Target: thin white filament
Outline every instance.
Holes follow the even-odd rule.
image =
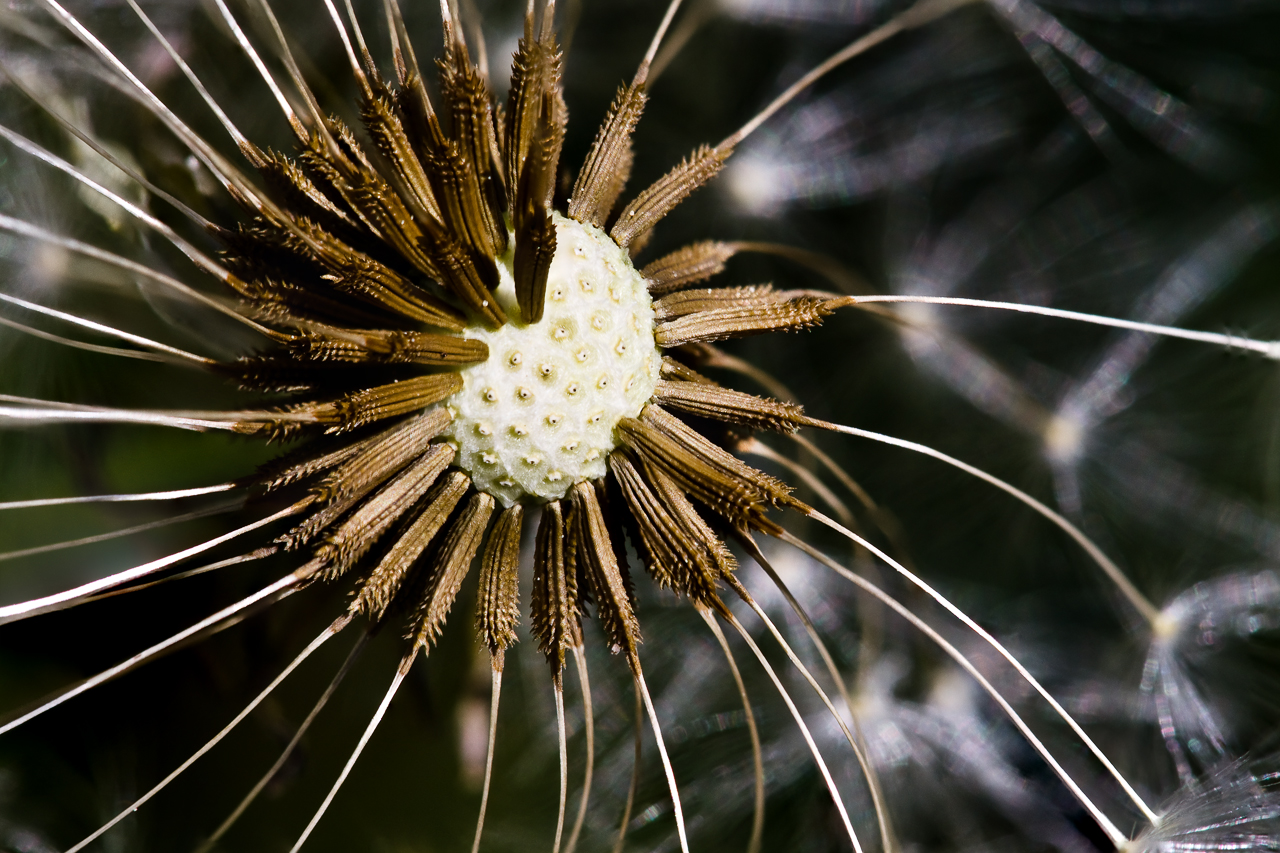
[[[922,0],[905,11],[871,32],[861,37],[814,68],[781,94],[740,129],[721,144],[721,148],[738,144],[780,109],[819,79],[840,65],[858,56],[901,32],[925,25],[976,0]]]
[[[754,779],[754,797],[752,830],[746,853],[759,853],[761,847],[765,813],[765,784],[762,751],[758,730],[746,686],[726,638],[710,610],[699,606],[698,612],[714,635],[726,659],[743,705],[744,713],[752,748]]]
[[[737,619],[731,613],[721,614],[741,635],[766,671],[787,706],[808,746],[832,798],[856,853],[862,853],[862,848],[852,825],[845,806],[833,779],[803,718],[777,674],[750,635]]]
[[[39,97],[25,86],[18,76],[13,73],[6,64],[0,61],[0,69],[20,92],[39,107],[65,130],[85,144],[103,159],[151,194],[162,199],[202,228],[209,229],[213,224],[170,193],[159,187],[124,161],[90,134],[53,109],[47,100]]]
[[[819,512],[813,510],[809,515],[849,539],[866,548],[914,585],[929,596],[997,651],[1053,709],[1102,764],[1153,825],[1158,822],[1158,818],[1109,759],[1066,710],[1004,645],[940,593],[900,563],[861,537]],[[794,538],[787,534],[783,537],[787,542]]]
[[[674,772],[668,756],[657,714],[637,661],[635,676],[635,682],[642,697],[651,724],[671,795],[679,840],[682,853],[689,853],[689,849],[682,807]]]
[[[303,845],[325,813],[382,719],[417,655],[420,647],[415,644],[413,650],[403,658],[388,690],[344,767],[321,805],[289,852],[296,853]]]
[[[220,13],[230,29],[236,42],[253,64],[268,87],[290,124],[296,129],[301,127],[299,120],[284,94],[263,62],[223,0],[214,0]]]
[[[183,350],[64,312],[24,300],[4,293],[0,293],[0,301],[15,305],[32,312],[55,318],[64,322],[104,334],[171,356],[203,365],[216,364],[214,360],[193,354]]]
[[[79,504],[158,501],[165,501],[225,492],[237,488],[237,483],[225,483],[215,486],[158,492],[113,494],[103,495],[39,499],[20,501],[0,502],[0,511],[7,510]]]
[[[0,562],[93,544],[129,536],[143,532],[206,517],[238,508],[239,502],[231,504],[225,504],[176,516],[96,535],[23,549],[0,553]]]
[[[302,413],[276,413],[261,411],[221,412],[175,412],[127,410],[88,406],[72,406],[54,401],[31,401],[50,407],[26,406],[0,406],[0,426],[6,421],[33,426],[62,423],[123,423],[159,426],[196,431],[215,430],[240,431],[247,422],[258,422],[267,420],[306,423],[315,422],[315,416]]]
[[[670,25],[681,4],[681,0],[671,0],[656,32],[641,62],[633,79],[632,86],[644,85],[648,76],[649,70]]]
[[[274,554],[279,549],[275,546],[268,546],[252,552],[170,575],[158,580],[127,586],[89,597],[80,599],[72,606],[76,606],[136,592],[157,586],[189,578],[231,566],[254,561]]]
[[[818,428],[875,441],[930,456],[982,480],[1011,495],[1057,526],[1071,537],[1098,565],[1124,596],[1148,623],[1154,625],[1159,617],[1159,609],[1144,596],[1111,558],[1076,526],[1062,515],[1027,493],[1007,482],[981,469],[925,445],[853,427],[806,418],[808,424]]]
[[[825,483],[810,470],[794,460],[787,457],[755,438],[749,438],[737,444],[736,450],[741,453],[756,456],[771,461],[787,470],[797,477],[817,495],[820,500],[826,504],[843,519],[853,519],[848,508]]]
[[[972,676],[1002,709],[1027,740],[1081,804],[1089,812],[1118,850],[1129,840],[1093,802],[1059,763],[1006,699],[957,648],[921,619],[889,594],[798,538],[784,532],[780,538],[826,565],[894,610],[936,644],[961,667]]]
[[[163,48],[169,57],[182,72],[188,81],[198,93],[226,130],[238,147],[244,146],[249,140],[240,132],[179,53],[175,50],[169,41],[140,7],[135,0],[127,0],[128,4]]]
[[[56,335],[0,316],[0,325],[10,328],[33,337],[61,345],[93,353],[161,363],[186,363],[157,353],[93,344]]]
[[[786,655],[818,696],[844,735],[867,782],[876,812],[878,826],[884,846],[888,848],[890,838],[886,813],[878,795],[878,786],[874,781],[874,772],[858,740],[850,730],[828,696],[771,620],[741,585],[735,582],[734,587],[766,626]],[[821,641],[815,641],[834,676],[834,680],[844,697],[852,719],[853,709],[843,682],[835,671],[834,664]],[[793,605],[809,628],[811,624],[796,601]],[[753,556],[759,562],[763,559],[752,541]],[[780,589],[788,599],[794,601],[778,579]],[[810,637],[816,639],[816,631],[811,630]]]
[[[102,591],[154,573],[212,548],[300,511],[307,505],[308,501],[303,501],[265,518],[187,549],[83,585],[44,597],[0,607],[0,624],[27,618],[46,612],[63,608],[74,602]]]
[[[502,670],[495,665],[492,670],[492,678],[489,728],[484,779],[481,800],[472,849],[472,853],[479,853],[491,786],[493,762],[495,749],[500,695],[502,680]]]
[[[241,173],[180,119],[149,89],[99,40],[73,16],[54,0],[41,0],[61,23],[127,81],[141,97],[143,103],[175,133],[192,152],[228,187],[234,184],[246,198],[262,203],[255,189]]]
[[[1228,348],[1241,349],[1258,353],[1272,360],[1280,360],[1280,341],[1261,341],[1243,336],[1183,329],[1176,327],[1127,320],[1082,312],[1017,303],[954,297],[939,297],[904,295],[846,296],[855,305],[870,303],[921,303],[997,309],[1057,318],[1187,340],[1218,345]]]
[[[553,853],[559,853],[566,814],[567,794],[567,738],[564,714],[563,689],[558,680],[554,687],[558,737],[560,780],[558,818],[553,846]]]
[[[229,281],[230,275],[227,271],[168,226],[136,205],[94,181],[70,164],[7,127],[0,125],[0,137],[7,139],[10,143],[39,160],[63,172],[119,206],[139,221],[144,223],[171,242],[197,265],[224,281]]]
[[[214,847],[219,839],[228,831],[281,769],[297,747],[304,735],[350,670],[369,639],[370,634],[367,630],[352,648],[343,664],[270,769],[264,774],[231,814],[194,853],[206,853]]]
[[[760,617],[827,706],[849,742],[867,783],[876,813],[883,849],[888,852],[893,849],[893,838],[888,815],[878,777],[873,764],[867,759],[865,739],[855,711],[851,694],[830,653],[808,614],[760,550],[754,539],[749,535],[739,537],[747,547],[752,557],[766,573],[798,617],[815,647],[845,703],[854,726],[854,734],[846,727],[829,700],[798,659],[772,622],[749,594],[744,599]],[[735,580],[732,587],[741,595],[747,591]]]
[[[584,824],[594,772],[594,715],[585,649],[581,646],[576,645],[571,647],[574,655],[582,697],[587,755],[584,773],[583,789],[572,829],[564,853],[574,853]]]
[[[617,838],[612,853],[622,853],[629,822],[633,808],[638,787],[642,756],[643,716],[642,703],[638,681],[634,685],[635,702],[634,717],[634,746],[633,767],[627,796]]]
[[[145,277],[176,291],[265,335],[274,336],[273,332],[239,313],[235,309],[197,291],[179,280],[139,263],[74,239],[55,234],[33,224],[0,213],[0,228],[83,255],[116,267]]]
[[[303,98],[314,121],[316,130],[320,133],[331,153],[338,157],[342,156],[326,124],[324,115],[312,91],[307,85],[289,46],[284,32],[267,0],[255,0],[255,4],[264,14],[276,37],[280,50],[280,56],[295,86]],[[291,125],[304,143],[309,142],[304,129],[290,109]],[[241,46],[255,56],[246,39],[241,42]],[[230,17],[229,12],[225,12],[228,22],[239,32],[239,28]],[[224,0],[216,0],[221,7]],[[260,66],[260,71],[265,71],[265,66]],[[275,86],[268,78],[268,84]]]
[[[331,0],[323,0],[335,25],[348,57],[354,75],[359,83],[366,98],[372,98],[373,93],[365,74],[354,51],[349,35],[338,11]]]
[[[294,572],[238,602],[223,609],[120,663],[88,679],[28,712],[0,726],[0,736],[81,694],[126,672],[212,626],[237,615],[260,601],[282,593],[287,595],[295,591],[302,576]]]
[[[304,661],[327,641],[343,629],[351,620],[350,614],[344,614],[328,627],[288,664],[283,670],[220,731],[161,781],[123,810],[88,836],[67,850],[66,853],[77,853],[121,821],[135,812],[221,741],[263,701],[274,691],[276,687]]]

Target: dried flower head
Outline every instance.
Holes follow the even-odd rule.
[[[595,757],[587,647],[595,642],[620,660],[634,689],[636,756],[647,720],[665,773],[670,808],[676,843],[688,853],[691,827],[664,738],[664,706],[650,694],[642,661],[650,617],[639,608],[633,562],[705,622],[735,684],[752,750],[753,800],[747,850],[762,849],[766,774],[757,714],[722,624],[734,629],[774,686],[795,727],[787,729],[829,792],[833,823],[854,849],[900,847],[887,797],[902,791],[900,766],[940,768],[984,793],[1007,820],[1064,848],[1085,849],[1074,824],[1047,804],[1065,790],[1100,843],[1131,850],[1168,828],[1127,774],[1012,649],[917,573],[895,541],[881,548],[813,472],[752,436],[758,432],[792,440],[860,500],[888,541],[895,528],[859,486],[797,431],[803,427],[865,438],[922,454],[996,487],[1057,528],[1090,559],[1153,636],[1148,691],[1187,700],[1158,714],[1171,750],[1201,729],[1211,747],[1181,779],[1190,788],[1226,749],[1212,712],[1180,673],[1188,608],[1183,598],[1159,611],[1077,521],[1000,478],[931,447],[811,417],[783,391],[762,397],[708,376],[723,368],[776,388],[768,374],[720,350],[721,341],[811,329],[842,308],[920,302],[889,315],[909,346],[931,336],[927,311],[939,303],[1019,311],[1119,327],[1134,336],[1167,335],[1279,355],[1275,343],[1165,327],[1184,312],[1152,310],[1135,321],[947,294],[875,295],[723,284],[716,278],[737,255],[768,254],[800,261],[841,287],[851,278],[820,258],[767,243],[700,239],[638,267],[633,263],[661,221],[719,173],[748,135],[828,72],[898,34],[939,21],[969,0],[921,0],[820,63],[719,144],[701,146],[642,191],[629,190],[635,132],[678,0],[671,1],[632,79],[620,87],[581,165],[563,162],[568,116],[554,0],[527,4],[505,99],[495,95],[486,44],[452,0],[440,0],[441,47],[433,69],[420,61],[398,0],[381,0],[387,50],[380,49],[350,0],[316,4],[337,37],[359,97],[354,113],[329,99],[266,0],[248,5],[274,43],[261,54],[240,16],[216,0],[216,19],[272,97],[293,139],[275,146],[257,141],[219,105],[175,44],[134,0],[126,2],[160,57],[177,69],[242,158],[236,162],[60,2],[40,0],[45,17],[14,15],[10,30],[44,50],[77,44],[72,65],[138,104],[162,143],[156,155],[105,145],[16,52],[2,67],[12,87],[47,110],[49,123],[75,142],[69,156],[3,125],[0,134],[13,150],[66,177],[114,230],[137,229],[181,254],[204,278],[177,276],[3,213],[0,228],[25,240],[145,281],[157,304],[199,308],[230,331],[203,354],[3,292],[4,304],[116,340],[110,347],[14,327],[95,354],[177,364],[239,387],[234,402],[160,409],[92,406],[5,395],[0,423],[142,425],[235,436],[272,456],[252,475],[209,487],[1,505],[226,498],[184,520],[244,505],[251,521],[122,571],[0,607],[0,623],[16,622],[238,564],[286,568],[272,582],[46,700],[12,714],[0,734],[28,724],[78,695],[297,594],[346,596],[327,624],[227,725],[160,781],[130,795],[69,851],[94,844],[214,748],[329,640],[355,625],[363,632],[281,755],[200,847],[210,850],[296,757],[299,744],[375,633],[400,636],[394,678],[305,828],[289,828],[296,851],[315,833],[420,657],[442,653],[446,624],[468,583],[476,589],[475,631],[488,653],[490,702],[481,801],[472,850],[481,848],[493,772],[503,675],[525,611],[554,695],[560,774],[553,851],[574,850],[584,832]],[[941,661],[929,702],[898,698],[887,656],[852,686],[758,535],[777,540],[906,624]],[[1011,1],[990,4],[1021,40],[1039,39],[1081,62],[1082,50],[1035,3]],[[1069,471],[1094,411],[1067,403],[1043,425],[1047,454]],[[570,666],[581,688],[586,757],[581,799],[569,825],[568,744],[575,721],[563,695]],[[787,512],[837,536],[863,560],[854,571],[781,523]],[[788,608],[781,619],[747,590],[730,543],[757,565]],[[1007,744],[1015,733],[1042,762],[1053,789],[1027,790]],[[1022,705],[1038,701],[1105,784],[1082,772]],[[1231,577],[1214,586],[1216,612],[1274,609],[1274,601],[1234,603]],[[750,614],[799,679],[780,672],[739,617]],[[632,776],[616,839],[620,850],[631,828],[639,776]],[[163,179],[176,156],[182,182],[208,183],[194,194]],[[1003,715],[997,727],[979,718],[979,697]],[[755,455],[810,491],[743,461]],[[1072,397],[1099,406],[1101,379]],[[823,717],[820,725],[796,701],[801,690]],[[1155,828],[1130,842],[1129,817]],[[873,559],[892,573],[897,590],[869,567]]]

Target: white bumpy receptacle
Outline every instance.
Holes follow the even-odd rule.
[[[558,245],[548,273],[543,319],[532,326],[521,323],[515,301],[509,254],[499,265],[501,281],[496,297],[512,321],[496,331],[472,327],[465,335],[489,346],[489,360],[462,370],[463,389],[446,402],[454,418],[449,435],[458,450],[455,463],[471,477],[475,486],[508,505],[525,500],[547,501],[562,498],[573,484],[605,475],[607,454],[616,446],[615,427],[621,418],[636,416],[655,388],[661,361],[654,339],[652,302],[644,278],[634,269],[627,254],[601,230],[552,213]]]

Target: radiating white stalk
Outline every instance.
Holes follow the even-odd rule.
[[[344,662],[275,762],[241,801],[233,812],[197,849],[194,853],[207,853],[212,850],[218,841],[235,823],[243,813],[277,774],[296,749],[306,732],[348,673],[371,636],[370,632],[366,630],[350,651]]]
[[[574,853],[584,824],[594,772],[594,714],[585,648],[579,644],[571,647],[574,656],[582,698],[584,720],[586,756],[582,791],[575,820],[563,853]]]
[[[0,135],[16,147],[48,165],[61,171],[119,206],[132,216],[166,238],[198,266],[225,282],[231,280],[229,272],[171,228],[141,208],[93,180],[69,163],[7,127],[0,125]]]
[[[230,482],[213,486],[178,490],[142,493],[129,493],[26,500],[20,501],[0,502],[0,511],[8,510],[95,503],[120,503],[175,500],[229,491],[238,487],[237,483]]]
[[[276,595],[288,595],[295,591],[302,578],[298,572],[294,572],[251,595],[225,608],[116,665],[80,683],[36,708],[0,726],[0,736],[10,731],[75,697],[128,671],[154,657],[167,651],[208,628],[237,615],[257,603]]]
[[[622,853],[629,824],[638,788],[642,756],[643,721],[644,715],[639,684],[637,680],[634,684],[635,707],[634,712],[634,750],[632,774],[617,837],[612,853]]]
[[[825,704],[848,740],[868,787],[876,814],[883,848],[887,853],[895,847],[888,812],[875,768],[867,756],[866,743],[854,706],[852,697],[825,643],[821,638],[808,614],[761,551],[753,537],[748,534],[739,537],[752,557],[765,572],[800,620],[845,703],[854,727],[853,733],[848,729],[827,696],[800,661],[768,616],[735,578],[731,585],[759,616]]]
[[[275,206],[263,198],[245,176],[188,126],[91,32],[55,0],[41,0],[58,21],[126,81],[145,107],[160,119],[223,184],[227,188],[235,187],[247,201],[276,210]]]
[[[232,531],[170,555],[52,595],[0,607],[0,624],[27,618],[46,612],[63,608],[73,602],[142,577],[149,575],[253,531],[299,512],[309,504],[309,500],[304,500],[274,514]]]
[[[1148,624],[1154,625],[1159,616],[1159,609],[1146,598],[1111,558],[1073,523],[1047,505],[1011,484],[981,469],[925,445],[858,428],[807,418],[806,423],[817,428],[868,439],[926,455],[959,469],[1006,492],[1054,524],[1066,533],[1089,555]]]
[[[325,813],[385,714],[393,698],[410,669],[421,647],[417,644],[402,660],[388,690],[344,767],[321,805],[288,853],[296,853],[303,845]]]
[[[862,853],[862,848],[834,780],[802,716],[779,677],[749,633],[732,614],[727,612],[721,614],[741,635],[771,679],[792,716],[808,746],[827,787],[850,839],[855,853]]]
[[[869,581],[846,568],[800,539],[784,532],[780,538],[832,569],[894,610],[936,644],[961,667],[966,670],[996,702],[1031,745],[1098,824],[1118,850],[1129,840],[1087,795],[1054,757],[1003,695],[977,669],[962,652],[896,599]],[[1134,792],[1131,797],[1147,814],[1148,810]],[[1130,790],[1126,782],[1120,776],[1121,784]]]
[[[175,573],[153,581],[126,586],[88,597],[79,599],[68,607],[82,605],[109,598],[141,591],[149,588],[182,580],[234,565],[238,565],[264,558],[273,554],[279,550],[278,546],[270,545],[251,552],[184,571]]]
[[[331,16],[347,55],[353,75],[361,87],[362,91],[366,98],[371,98],[373,94],[367,77],[364,72],[356,55],[346,28],[336,7],[331,0],[323,0],[323,1]]]
[[[299,129],[302,125],[288,100],[270,72],[225,4],[224,0],[214,0],[223,19],[231,30],[237,43],[256,68],[291,125]]]
[[[977,0],[921,0],[914,5],[871,32],[859,38],[817,66],[794,83],[741,128],[723,142],[721,148],[738,144],[780,109],[815,82],[837,67],[902,32],[925,25]]]
[[[673,769],[668,756],[656,711],[637,662],[634,678],[648,714],[670,791],[679,840],[682,853],[689,853],[688,841],[681,802]]]
[[[56,335],[0,316],[0,324],[24,334],[53,343],[93,353],[153,362],[189,364],[189,362],[152,352],[93,344]]]
[[[4,293],[0,293],[0,302],[12,304],[32,312],[55,318],[64,322],[104,334],[170,356],[202,365],[216,364],[214,360],[193,354],[186,351],[71,314],[30,302]]]
[[[638,86],[646,83],[650,68],[672,21],[681,4],[681,0],[671,0],[655,34],[633,78],[632,86]]]
[[[1217,345],[1232,349],[1240,349],[1258,353],[1272,360],[1280,360],[1280,341],[1261,341],[1237,335],[1190,330],[1170,326],[1127,320],[1088,313],[1026,304],[956,297],[904,295],[871,295],[846,297],[853,305],[876,303],[919,303],[996,309],[1076,321],[1092,324]]]
[[[23,406],[0,406],[0,426],[10,425],[33,426],[62,423],[123,423],[159,426],[196,431],[219,430],[238,432],[255,431],[264,424],[272,422],[317,423],[316,415],[303,412],[239,411],[188,411],[128,410],[15,397],[11,395],[0,395],[5,402],[21,402]]]
[[[175,50],[170,42],[134,0],[125,0],[130,7],[156,39],[186,78],[227,131],[239,148],[249,142],[234,124],[198,78],[183,57]]]
[[[997,651],[1053,709],[1102,764],[1151,823],[1159,822],[1157,816],[1110,760],[1068,712],[1004,645],[944,596],[900,563],[861,537],[819,512],[813,511],[807,514],[868,550],[929,596]],[[783,540],[791,541],[796,537],[786,534]]]
[[[76,253],[147,278],[227,316],[264,335],[275,336],[272,331],[241,314],[232,307],[195,290],[177,279],[139,263],[80,241],[56,234],[31,223],[0,213],[0,229],[5,230]]]
[[[88,133],[52,108],[47,98],[42,98],[28,88],[9,68],[4,62],[0,60],[0,70],[21,93],[40,108],[65,130],[91,149],[99,156],[149,193],[163,200],[184,215],[202,229],[210,229],[212,223],[176,197],[153,183],[144,175],[122,160],[119,156]]]
[[[564,715],[563,688],[558,678],[553,685],[554,689],[557,724],[560,781],[558,815],[552,853],[560,853],[560,849],[566,813],[568,768],[567,763],[567,736]]]
[[[495,665],[492,670],[490,716],[485,771],[481,799],[472,848],[472,853],[479,853],[491,787],[493,763],[495,749],[500,695],[502,680],[502,670]]]
[[[88,836],[67,850],[66,853],[77,853],[125,818],[131,815],[163,789],[221,741],[263,701],[273,692],[278,685],[315,651],[349,624],[352,618],[350,614],[343,614],[306,647],[252,700],[220,731],[167,776],[135,801]]]
[[[727,640],[713,614],[708,608],[698,607],[698,612],[714,635],[725,657],[743,705],[744,714],[752,747],[754,784],[754,796],[752,830],[746,853],[759,853],[761,847],[765,813],[765,782],[762,752],[758,729],[745,683]]]
[[[240,504],[237,502],[213,507],[92,536],[0,553],[0,562],[68,549],[129,536],[139,533],[238,509]]]

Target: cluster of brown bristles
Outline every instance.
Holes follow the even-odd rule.
[[[384,82],[359,32],[350,58],[364,96],[361,111],[372,152],[340,120],[323,114],[286,53],[286,62],[311,113],[309,126],[291,116],[301,152],[295,159],[242,142],[241,149],[272,189],[274,199],[238,192],[253,221],[234,230],[221,230],[232,284],[258,319],[274,328],[281,347],[222,367],[252,390],[306,392],[306,400],[244,418],[238,429],[278,436],[321,425],[325,433],[262,471],[257,484],[269,492],[310,480],[310,493],[292,508],[304,519],[279,541],[284,549],[313,548],[313,558],[296,573],[302,582],[360,574],[352,609],[380,621],[394,601],[406,599],[413,614],[407,636],[415,651],[433,642],[474,559],[482,547],[478,625],[498,670],[515,635],[520,538],[526,507],[518,502],[502,510],[489,530],[498,503],[455,467],[455,449],[439,437],[451,420],[443,403],[463,386],[456,368],[488,358],[486,345],[462,336],[468,327],[538,322],[557,237],[550,215],[566,121],[551,8],[527,19],[505,109],[494,100],[447,8],[439,82],[441,109],[433,106],[393,3],[389,7],[397,85]],[[831,311],[830,299],[758,287],[690,288],[722,271],[736,244],[704,241],[657,260],[641,270],[655,299],[655,342],[668,351],[654,395],[639,416],[620,421],[606,479],[574,484],[565,499],[542,504],[534,563],[532,628],[559,684],[567,649],[582,645],[581,618],[592,604],[609,644],[637,671],[640,636],[626,556],[624,528],[654,579],[705,608],[722,610],[716,586],[732,581],[733,558],[701,513],[730,529],[777,531],[766,510],[795,502],[785,484],[747,465],[667,410],[742,428],[796,429],[804,419],[798,407],[723,388],[692,369],[718,339],[811,326]],[[567,210],[571,219],[602,229],[633,254],[657,221],[719,170],[733,146],[704,147],[624,207],[617,204],[631,168],[631,135],[645,103],[646,61],[631,84],[621,89],[577,178]],[[494,297],[503,255],[510,256],[520,317],[507,317]]]

